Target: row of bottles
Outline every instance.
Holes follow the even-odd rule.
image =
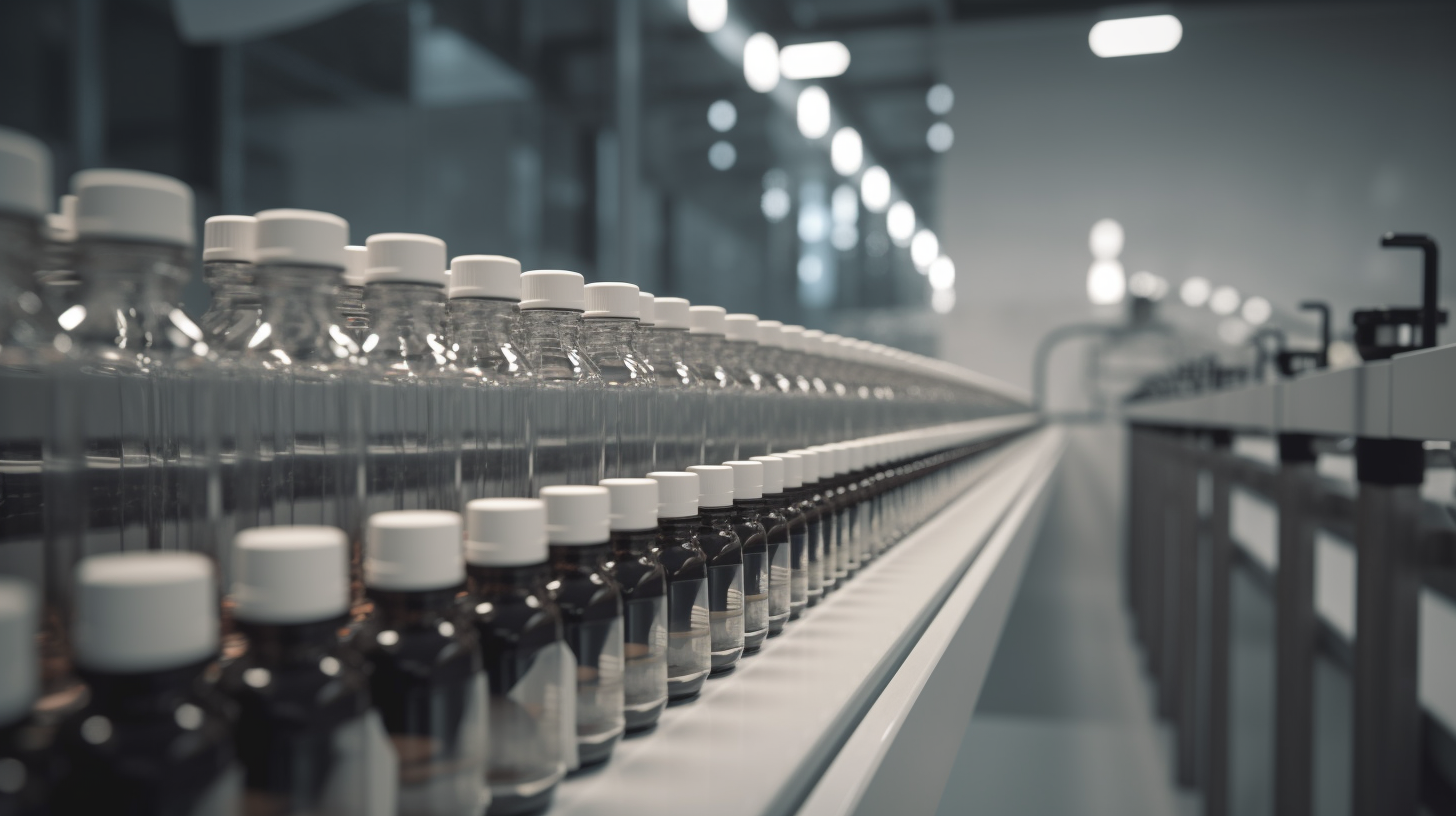
[[[575,770],[608,762],[620,738],[652,729],[670,701],[689,701],[715,676],[725,676],[966,488],[975,455],[993,443],[966,424],[952,424],[586,485],[545,486],[540,499],[486,498],[469,501],[463,513],[425,509],[374,513],[364,527],[361,570],[354,570],[347,531],[324,525],[259,526],[234,535],[227,595],[219,604],[215,563],[200,553],[155,551],[88,555],[77,564],[69,640],[84,690],[63,707],[39,707],[38,594],[27,582],[0,578],[0,803],[6,813],[289,814],[521,814],[548,809],[558,783]]]

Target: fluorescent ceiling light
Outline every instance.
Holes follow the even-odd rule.
[[[1095,305],[1112,305],[1122,301],[1126,291],[1126,281],[1122,265],[1117,260],[1100,260],[1093,263],[1089,269],[1086,284],[1087,293],[1091,303]]]
[[[726,132],[735,127],[737,116],[736,108],[730,100],[720,99],[711,104],[708,110],[707,117],[708,122],[715,131]]]
[[[778,85],[780,77],[777,43],[770,34],[759,32],[750,36],[745,43],[743,54],[743,67],[745,79],[750,88],[757,92],[766,93],[772,90]]]
[[[919,272],[925,273],[940,254],[938,239],[930,229],[920,229],[912,238],[910,250],[912,261]]]
[[[954,288],[955,278],[955,266],[948,256],[942,255],[930,264],[928,276],[930,284],[934,290],[947,290]]]
[[[932,310],[938,314],[948,314],[954,307],[956,300],[954,289],[945,289],[943,290],[934,290],[932,294],[931,303]]]
[[[1105,58],[1169,52],[1175,48],[1181,40],[1183,30],[1180,22],[1174,15],[1156,15],[1151,16],[1101,21],[1094,25],[1088,35],[1089,46],[1095,55]]]
[[[863,146],[861,137],[853,127],[844,127],[836,131],[831,143],[831,163],[835,171],[842,176],[850,176],[860,169],[863,159]]]
[[[1193,308],[1201,308],[1208,300],[1212,291],[1212,285],[1206,278],[1195,276],[1187,279],[1180,285],[1180,297],[1184,304]]]
[[[704,33],[712,33],[721,29],[726,22],[727,16],[727,0],[688,0],[688,12],[689,20],[696,29]]]
[[[858,210],[859,202],[857,193],[850,184],[840,184],[833,192],[831,196],[831,210],[833,221],[838,224],[854,224],[858,218]]]
[[[820,42],[790,45],[783,47],[779,54],[780,71],[783,77],[792,80],[800,80],[835,77],[844,74],[850,63],[850,53],[846,46],[837,41]]]
[[[1210,309],[1216,314],[1222,316],[1232,315],[1239,309],[1242,299],[1237,290],[1232,286],[1224,285],[1215,289],[1208,301]]]
[[[939,153],[947,152],[954,144],[954,133],[952,128],[947,122],[936,122],[928,129],[926,138],[928,147],[934,152]]]
[[[766,219],[773,224],[781,221],[789,214],[792,202],[788,191],[781,187],[769,187],[761,196],[761,209]]]
[[[1242,317],[1249,323],[1255,326],[1261,325],[1268,321],[1272,315],[1272,306],[1268,300],[1259,296],[1254,296],[1245,301],[1241,310]]]
[[[938,83],[927,90],[926,102],[928,110],[935,115],[945,115],[951,110],[954,104],[954,93],[951,87],[943,83]]]
[[[889,236],[896,246],[907,247],[914,234],[915,224],[915,213],[913,207],[909,202],[901,200],[893,203],[888,210],[886,217],[886,228]]]
[[[1094,258],[1098,260],[1112,260],[1118,257],[1124,246],[1124,231],[1120,223],[1113,219],[1105,218],[1094,223],[1089,235],[1089,248]]]
[[[887,172],[881,166],[872,166],[862,174],[860,189],[862,202],[868,211],[876,213],[883,212],[890,205],[891,193],[891,180]]]
[[[727,171],[733,167],[737,158],[736,149],[731,142],[720,140],[711,145],[708,152],[708,159],[711,166],[720,171]]]
[[[799,93],[797,104],[797,122],[799,130],[804,137],[811,140],[821,138],[827,134],[831,123],[831,109],[829,97],[822,87],[812,84]]]

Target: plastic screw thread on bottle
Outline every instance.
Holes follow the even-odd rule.
[[[474,500],[467,505],[465,552],[471,604],[490,688],[489,747],[486,777],[493,798],[488,814],[503,816],[539,812],[549,806],[557,784],[576,763],[576,733],[574,707],[575,671],[562,638],[561,611],[546,595],[545,585],[550,581],[544,503],[538,499],[489,498]]]
[[[365,580],[374,608],[366,633],[374,641],[365,645],[371,666],[370,683],[374,702],[400,758],[398,812],[435,816],[478,812],[490,791],[485,787],[488,695],[478,638],[471,628],[468,608],[457,602],[465,583],[460,515],[446,510],[384,512],[370,517],[366,534]],[[420,744],[436,746],[429,752],[417,751]]]
[[[656,376],[658,386],[656,471],[680,470],[702,461],[709,387],[699,377],[688,361],[690,303],[682,298],[658,297],[652,303],[653,325],[643,330],[647,337],[645,350]]]
[[[743,653],[745,644],[743,545],[733,527],[733,472],[731,467],[717,465],[697,465],[688,469],[700,477],[698,542],[707,559],[710,620],[712,639],[712,667],[715,674],[732,670]]]
[[[612,553],[608,571],[622,592],[625,654],[625,718],[627,732],[642,731],[655,725],[668,701],[667,670],[668,626],[666,575],[654,551],[657,541],[658,483],[651,479],[605,479],[601,484],[610,492],[611,515],[610,520]]]
[[[610,478],[639,477],[653,469],[657,388],[655,373],[637,350],[640,295],[638,287],[627,283],[608,282],[585,285],[586,309],[583,320],[582,347],[600,376],[602,383],[603,424],[605,431],[604,454],[604,475]]]
[[[536,428],[532,456],[533,493],[546,486],[565,484],[596,484],[602,477],[605,442],[601,377],[580,347],[581,316],[585,309],[584,280],[578,273],[559,270],[535,270],[522,274],[521,335],[526,357],[537,381],[532,416]]]
[[[204,224],[203,275],[212,292],[208,310],[197,322],[212,353],[234,355],[242,352],[261,321],[261,303],[254,270],[257,254],[256,240],[257,218],[245,215],[219,215],[208,218]]]
[[[368,246],[346,245],[345,267],[342,278],[336,289],[336,305],[343,329],[358,343],[362,345],[369,335],[369,313],[365,303],[365,291],[367,282]]]
[[[668,697],[675,702],[690,699],[698,694],[711,670],[711,637],[707,559],[698,542],[699,518],[698,514],[699,478],[696,473],[658,471],[647,475],[659,484],[657,555],[666,572],[668,592]]]
[[[737,430],[738,419],[733,411],[741,399],[743,386],[724,364],[726,309],[718,306],[691,306],[690,313],[689,360],[698,376],[708,387],[708,400],[706,405],[703,461],[718,462],[740,458]]]

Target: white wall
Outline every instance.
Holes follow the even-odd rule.
[[[1356,305],[1418,302],[1418,262],[1413,251],[1381,251],[1377,240],[1385,230],[1428,231],[1447,246],[1445,283],[1448,309],[1456,302],[1456,85],[1456,5],[1392,4],[1179,9],[1186,33],[1177,50],[1164,55],[1099,60],[1086,46],[1092,15],[962,25],[946,31],[939,50],[942,75],[957,93],[950,116],[957,142],[943,163],[939,233],[958,270],[957,307],[945,326],[944,356],[1019,385],[1028,385],[1034,343],[1053,326],[1093,315],[1085,296],[1088,228],[1100,217],[1116,217],[1128,232],[1123,261],[1129,273],[1146,268],[1177,282],[1195,273],[1261,296],[1292,312],[1299,299],[1317,295],[1333,302],[1341,329]]]

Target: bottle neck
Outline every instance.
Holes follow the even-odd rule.
[[[268,358],[289,360],[347,358],[358,352],[336,321],[332,295],[342,276],[341,270],[336,267],[263,264],[255,268],[262,302],[262,322],[246,346],[264,353]]]
[[[260,302],[259,292],[253,264],[244,262],[230,261],[212,261],[204,264],[203,274],[205,280],[212,292],[212,296],[210,311],[229,311],[243,307],[257,308]]]
[[[375,606],[371,617],[380,629],[406,629],[416,627],[432,627],[442,617],[449,615],[458,607],[458,599],[466,587],[458,586],[419,591],[402,591],[386,590],[370,587],[365,590]]]
[[[581,342],[583,350],[605,377],[610,369],[626,369],[627,379],[643,379],[648,369],[636,352],[635,343],[639,325],[635,319],[619,318],[585,318],[582,322]]]
[[[658,532],[657,528],[642,530],[622,531],[612,530],[611,535],[611,548],[614,555],[619,558],[634,557],[640,557],[649,554],[656,543]]]
[[[91,707],[102,713],[126,716],[173,716],[177,705],[177,697],[192,692],[200,681],[207,667],[211,663],[210,659],[185,666],[149,672],[122,674],[82,670],[78,672],[89,686]]]
[[[736,500],[735,505],[745,512],[751,514],[756,515],[773,512],[779,507],[781,503],[772,499],[770,495],[766,495],[757,499],[750,499]]]
[[[597,569],[612,556],[613,547],[610,540],[594,544],[582,545],[572,544],[568,545],[552,544],[549,547],[550,560],[553,571],[558,572],[566,571],[571,572],[592,571]]]
[[[80,305],[84,311],[79,321],[69,330],[73,341],[84,347],[106,346],[138,351],[191,345],[193,339],[178,331],[167,331],[168,320],[176,308],[177,295],[188,277],[188,252],[184,247],[87,238],[78,242],[78,272],[81,279]]]
[[[686,363],[686,345],[689,339],[688,331],[684,329],[672,329],[652,327],[639,328],[639,337],[643,340],[641,344],[646,355],[655,368],[670,367]]]
[[[508,567],[467,564],[467,586],[470,594],[483,599],[490,599],[534,594],[549,580],[550,562],[544,561],[538,564]]]
[[[725,524],[731,524],[739,510],[732,505],[721,507],[699,507],[699,515],[703,526],[719,526]]]
[[[247,654],[253,663],[267,667],[316,662],[321,649],[328,649],[340,644],[340,634],[349,624],[348,616],[344,615],[336,618],[299,624],[268,624],[239,621],[237,626],[247,639]]]
[[[521,312],[521,333],[526,359],[539,377],[546,380],[574,380],[589,376],[593,369],[580,349],[581,312],[549,309],[528,309]]]
[[[363,346],[372,365],[393,366],[401,363],[438,367],[447,364],[444,332],[446,301],[444,287],[428,284],[400,282],[378,282],[365,285],[365,305],[369,313],[370,335]]]
[[[448,302],[451,349],[457,364],[464,367],[503,372],[523,371],[525,362],[513,341],[512,335],[518,323],[519,311],[517,304],[512,301],[480,298],[454,298]]]
[[[680,541],[694,538],[697,530],[701,525],[703,519],[698,515],[671,518],[659,518],[659,529],[662,535],[667,536],[676,541]]]

